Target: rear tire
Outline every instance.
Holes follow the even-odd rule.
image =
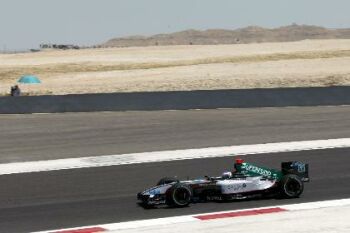
[[[294,174],[288,174],[284,176],[281,181],[281,193],[282,197],[287,198],[295,198],[299,197],[302,193],[304,188],[304,185],[300,177]]]
[[[189,205],[192,199],[192,191],[190,187],[186,185],[182,184],[175,184],[174,186],[170,188],[168,194],[167,192],[167,197],[166,201],[167,205],[171,206],[180,207],[185,207]]]
[[[169,177],[165,177],[161,179],[160,179],[157,184],[157,186],[171,183],[175,182],[179,182],[179,180],[175,178]]]

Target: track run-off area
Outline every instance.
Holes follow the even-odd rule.
[[[1,115],[0,145],[2,174],[0,178],[1,189],[0,194],[0,232],[30,232],[132,221],[186,215],[235,210],[350,198],[350,138],[350,107],[324,107],[240,109],[140,112],[55,114],[47,115]],[[310,164],[310,174],[311,182],[306,184],[304,194],[298,199],[281,200],[273,199],[244,201],[225,203],[197,203],[181,209],[166,208],[156,209],[144,209],[136,204],[136,193],[156,183],[163,176],[176,176],[182,179],[200,177],[206,175],[220,175],[223,171],[232,169],[234,157],[238,155],[249,162],[270,167],[279,168],[282,161],[299,160]],[[76,164],[69,166],[65,163],[54,169],[47,169],[47,163],[54,164],[58,162],[94,158],[92,164],[96,164],[100,155],[116,155],[112,158],[125,157],[131,154],[146,157],[151,154],[153,159],[135,162],[109,163],[101,157],[102,161],[98,166],[80,166]],[[173,153],[180,157],[173,159],[154,159]],[[36,169],[33,162],[40,161],[46,164],[43,169]],[[199,150],[187,150],[194,148],[203,148]],[[12,169],[18,172],[5,172]]]

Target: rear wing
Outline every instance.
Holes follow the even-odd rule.
[[[283,174],[294,174],[299,176],[303,182],[308,182],[310,181],[309,176],[309,165],[298,161],[291,161],[289,162],[282,162],[281,165],[281,169]]]

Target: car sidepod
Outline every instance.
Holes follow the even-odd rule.
[[[220,186],[222,194],[226,195],[229,194],[238,194],[247,193],[251,192],[268,190],[276,185],[276,180],[270,179],[266,179],[260,176],[258,177],[249,177],[242,179],[231,179],[221,180],[217,182],[217,185]]]

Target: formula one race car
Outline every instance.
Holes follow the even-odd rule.
[[[158,205],[165,205],[173,207],[183,207],[195,202],[218,201],[226,201],[266,197],[297,198],[302,194],[304,187],[304,182],[309,182],[308,165],[301,162],[282,162],[281,166],[281,170],[270,169],[256,166],[252,164],[245,162],[241,159],[236,159],[234,166],[235,170],[232,172],[225,172],[221,177],[205,177],[200,179],[180,181],[175,178],[163,178],[158,182],[156,186],[146,190],[137,194],[137,197],[141,205],[148,208]]]

